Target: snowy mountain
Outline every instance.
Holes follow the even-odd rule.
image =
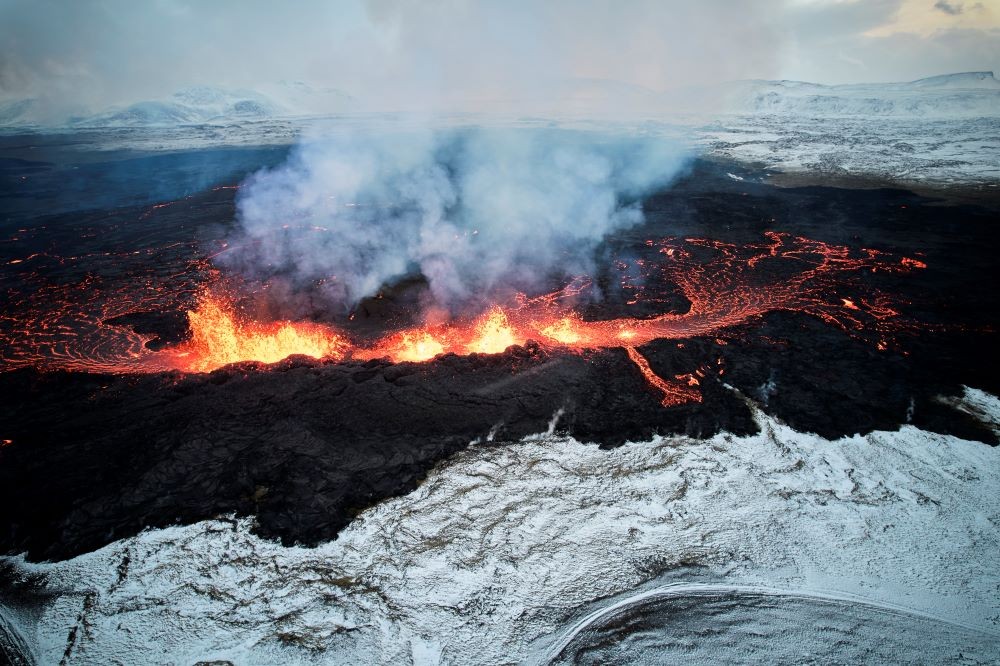
[[[982,117],[1000,115],[1000,83],[991,72],[969,72],[931,77],[907,83],[827,85],[795,81],[744,81],[733,84],[729,99],[733,112],[811,116]]]
[[[913,186],[921,184],[996,186],[1000,173],[996,158],[1000,145],[1000,83],[991,72],[968,72],[931,77],[905,83],[826,85],[795,81],[745,81],[732,84],[728,92],[729,114],[721,114],[701,128],[701,138],[709,155],[761,165],[787,174],[820,178],[826,184],[838,179],[862,178]]]
[[[513,99],[452,100],[456,109],[487,110],[491,113],[532,113],[555,117],[589,115],[670,119],[682,114],[717,115],[719,111],[748,115],[773,115],[803,118],[842,117],[957,118],[1000,117],[1000,83],[991,72],[969,72],[936,76],[905,83],[826,85],[797,81],[754,80],[660,92],[622,82],[594,79],[574,79],[555,81],[530,96]],[[236,123],[241,121],[328,115],[369,109],[364,102],[337,88],[316,87],[302,81],[284,81],[260,86],[259,90],[245,90],[201,85],[183,89],[164,99],[143,100],[121,107],[85,112],[79,110],[60,116],[44,102],[33,98],[0,101],[0,127],[29,128],[179,127],[188,125]]]
[[[263,88],[266,92],[207,86],[198,86],[181,89],[165,99],[142,100],[125,106],[108,108],[96,112],[77,110],[73,113],[57,115],[43,103],[33,98],[0,101],[0,127],[21,128],[79,128],[142,127],[159,128],[206,124],[220,124],[277,118],[288,118],[341,112],[353,108],[354,98],[340,90],[329,88],[315,88],[301,81],[289,82],[283,81]]]
[[[69,124],[79,127],[138,126],[166,126],[267,118],[281,113],[281,107],[265,96],[252,91],[233,90],[204,86],[182,89],[166,100],[142,101],[120,109],[114,109],[88,117],[70,119]]]

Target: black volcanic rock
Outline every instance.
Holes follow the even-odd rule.
[[[188,322],[186,312],[176,310],[168,311],[138,312],[109,319],[104,321],[106,325],[128,327],[137,333],[151,335],[154,337],[146,343],[146,347],[153,350],[159,350],[182,341],[189,336]]]
[[[858,286],[892,295],[907,321],[888,348],[801,312],[774,312],[703,338],[657,341],[640,348],[653,371],[665,379],[697,374],[702,401],[667,408],[622,348],[574,354],[530,344],[497,355],[445,356],[420,364],[381,361],[330,363],[295,357],[275,365],[237,364],[208,374],[116,376],[23,369],[0,372],[0,439],[12,442],[0,447],[0,552],[27,551],[32,558],[62,558],[86,552],[149,527],[191,522],[227,513],[256,516],[259,534],[310,545],[332,538],[361,510],[383,499],[412,491],[433,465],[493,431],[495,445],[514,445],[524,435],[545,431],[558,411],[557,430],[607,447],[671,432],[703,437],[724,430],[738,434],[756,431],[748,401],[795,428],[830,438],[912,425],[993,444],[997,437],[987,427],[939,400],[966,385],[1000,392],[996,313],[1000,311],[1000,271],[994,256],[997,206],[948,206],[901,190],[786,189],[725,178],[725,167],[700,162],[689,177],[644,202],[647,224],[609,237],[598,255],[653,260],[657,250],[645,241],[666,236],[713,238],[736,244],[761,242],[763,231],[779,230],[825,241],[921,257],[928,269],[907,276],[881,272],[858,276]],[[0,251],[2,261],[65,245],[78,255],[99,256],[113,242],[117,263],[151,260],[131,249],[155,242],[176,249],[156,255],[167,274],[204,256],[197,242],[218,243],[233,212],[230,189],[195,196],[154,211],[122,209],[42,219],[36,233]],[[605,298],[582,308],[586,319],[684,312],[689,304],[671,283],[644,282],[656,301],[633,299],[614,268],[603,265],[595,279]],[[361,307],[352,321],[343,313],[329,319],[364,337],[401,321],[423,285],[415,278]],[[159,345],[188,335],[181,306],[173,310],[142,312],[106,322],[159,336]],[[20,264],[0,263],[0,273],[11,287],[63,268],[47,255]],[[194,294],[198,273],[183,277],[181,293]],[[12,291],[0,292],[0,307],[7,307]]]
[[[614,444],[672,431],[702,436],[724,429],[740,434],[756,430],[748,409],[735,395],[708,382],[704,403],[666,409],[623,350],[577,354],[548,351],[531,343],[499,355],[445,356],[423,364],[381,362],[332,364],[299,357],[268,367],[253,363],[232,365],[206,375],[117,377],[22,370],[0,375],[6,399],[0,411],[6,436],[15,442],[0,451],[0,521],[4,551],[27,550],[33,558],[60,558],[87,551],[150,526],[192,521],[230,512],[256,515],[262,535],[311,544],[334,537],[360,510],[385,497],[411,491],[437,461],[494,431],[497,440],[510,441],[545,430],[556,411],[564,410],[558,428],[585,440]],[[698,363],[692,355],[681,364]]]

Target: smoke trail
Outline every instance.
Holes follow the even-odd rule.
[[[674,179],[688,161],[685,152],[674,142],[655,137],[550,129],[479,129],[341,133],[299,145],[284,166],[256,173],[243,186],[238,202],[238,218],[244,238],[227,260],[255,278],[288,280],[296,286],[317,285],[327,301],[348,309],[389,282],[418,274],[427,280],[434,306],[457,312],[518,292],[549,286],[554,278],[591,273],[594,249],[606,234],[642,222],[639,196]]]

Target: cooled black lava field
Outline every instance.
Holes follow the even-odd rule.
[[[1000,271],[996,259],[1000,198],[979,193],[973,201],[886,188],[780,187],[768,183],[767,173],[732,164],[699,160],[680,180],[641,201],[645,223],[607,237],[596,253],[595,297],[579,308],[583,320],[644,319],[692,307],[683,290],[665,280],[645,280],[640,294],[617,287],[618,261],[648,266],[662,259],[666,242],[687,249],[692,268],[705,267],[707,285],[730,247],[736,262],[766,252],[776,237],[794,251],[755,270],[748,284],[767,293],[821,260],[817,248],[845,248],[844,258],[877,257],[877,262],[834,274],[810,295],[822,308],[779,307],[703,335],[655,340],[637,348],[657,378],[695,378],[697,398],[671,405],[622,347],[573,350],[534,339],[497,354],[442,355],[424,362],[293,357],[272,365],[244,361],[208,372],[105,373],[25,360],[23,338],[52,332],[25,330],[24,321],[38,321],[38,308],[57,308],[66,286],[88,281],[110,295],[155,275],[173,288],[174,307],[138,311],[105,325],[148,335],[150,347],[168,348],[190,337],[186,316],[206,258],[231,231],[241,167],[277,158],[278,150],[220,152],[231,171],[218,183],[187,182],[180,195],[126,205],[128,196],[105,192],[87,210],[61,209],[58,169],[53,164],[9,159],[1,164],[7,207],[0,242],[0,364],[0,551],[57,560],[88,552],[147,528],[190,523],[222,515],[255,516],[258,534],[308,546],[332,539],[361,511],[384,499],[413,491],[433,466],[471,444],[515,447],[523,436],[550,431],[611,447],[661,434],[753,433],[759,429],[751,411],[759,409],[798,430],[833,438],[909,425],[995,445],[997,436],[981,421],[949,400],[969,384],[996,394]],[[312,312],[310,317],[369,338],[402,325],[424,282],[417,276],[386,286],[378,299],[366,299],[352,312]],[[132,169],[196,171],[204,158],[196,153],[132,160]],[[89,184],[105,186],[110,170],[128,170],[130,162],[96,162],[86,167]],[[15,184],[28,177],[50,181],[21,191]]]

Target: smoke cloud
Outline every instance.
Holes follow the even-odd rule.
[[[775,74],[779,31],[771,17],[781,0],[687,2],[579,0],[485,2],[477,0],[414,2],[407,0],[303,0],[289,7],[279,3],[249,3],[241,0],[132,2],[128,0],[0,0],[0,100],[34,99],[54,115],[102,113],[107,107],[168,98],[179,90],[198,85],[261,92],[295,112],[342,112],[340,97],[329,94],[330,108],[321,108],[323,99],[305,99],[281,83],[304,82],[313,90],[338,90],[351,99],[351,111],[484,111],[500,103],[519,111],[576,81],[607,81],[642,92],[661,92],[674,87]]]
[[[427,280],[434,308],[457,313],[524,291],[550,287],[553,280],[591,273],[594,248],[606,234],[643,221],[639,197],[677,177],[688,160],[685,151],[675,143],[659,137],[607,134],[562,129],[478,128],[395,132],[345,132],[298,146],[285,166],[257,173],[244,184],[237,204],[242,237],[225,260],[260,279],[285,281],[294,288],[308,284],[329,302],[347,310],[391,281],[420,274]]]

